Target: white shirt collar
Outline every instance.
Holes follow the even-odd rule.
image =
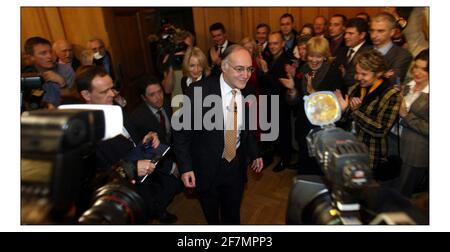
[[[382,55],[386,55],[388,52],[392,47],[394,45],[392,41],[389,42],[385,45],[379,48],[376,48],[376,50],[378,50]]]
[[[225,49],[226,49],[228,44],[228,40],[224,40],[226,41],[221,45],[222,49],[223,50],[219,53],[223,53]]]
[[[223,72],[220,76],[220,84],[222,99],[225,99],[226,95],[231,94],[231,90],[232,90],[231,86],[225,81],[223,77]],[[238,95],[242,92],[240,90],[236,88],[235,90],[237,91],[237,95]]]
[[[409,91],[411,94],[413,91],[414,86],[415,88],[416,83],[413,79],[412,81],[411,81],[406,85],[410,88]],[[420,91],[420,92],[424,93],[429,94],[429,85],[427,85],[424,89]]]
[[[354,52],[355,54],[362,46],[365,42],[366,41],[362,41],[361,43],[352,48],[349,49],[352,49]]]
[[[191,77],[189,76],[188,75],[186,82],[188,88],[193,81]],[[198,80],[195,81],[200,81],[202,78],[202,74],[198,79]]]

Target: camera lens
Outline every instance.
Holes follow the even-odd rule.
[[[141,197],[133,190],[127,186],[119,184],[107,184],[97,190],[97,193],[93,200],[93,204],[91,208],[84,212],[84,213],[79,219],[79,223],[84,224],[141,224],[144,220],[144,204]]]

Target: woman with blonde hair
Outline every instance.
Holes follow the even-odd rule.
[[[286,68],[288,78],[279,80],[287,89],[287,101],[293,105],[297,115],[295,123],[295,136],[299,146],[300,167],[312,167],[313,172],[319,172],[320,168],[316,164],[314,160],[309,157],[306,140],[307,135],[313,127],[307,118],[304,109],[302,97],[318,91],[333,91],[345,88],[344,83],[337,66],[330,61],[330,53],[328,40],[320,36],[316,36],[309,39],[306,43],[306,63],[302,64],[299,69],[293,71],[291,68],[287,67]]]
[[[182,65],[183,77],[181,80],[181,88],[184,95],[186,90],[192,83],[196,82],[209,75],[211,71],[206,57],[204,53],[197,47],[192,47],[187,50],[184,57]]]

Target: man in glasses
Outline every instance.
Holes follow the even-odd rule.
[[[204,127],[200,130],[188,129],[174,130],[174,150],[179,166],[182,180],[186,188],[196,188],[202,208],[208,224],[240,224],[240,209],[246,176],[247,160],[250,160],[251,168],[256,172],[260,172],[263,167],[263,162],[259,156],[256,138],[254,132],[249,130],[249,123],[243,115],[249,115],[249,107],[244,105],[243,101],[248,93],[245,88],[253,70],[251,56],[245,48],[239,45],[232,45],[224,51],[221,63],[222,73],[218,76],[212,76],[203,79],[196,85],[192,85],[187,89],[186,94],[191,102],[191,111],[194,111],[194,104],[199,97],[194,97],[194,89],[201,87],[202,101],[207,97],[213,95],[220,96],[222,101],[214,107],[203,107],[201,111],[203,117],[215,111],[220,111],[219,115],[223,121],[223,128],[208,130]],[[194,125],[195,116],[191,116],[190,126]]]

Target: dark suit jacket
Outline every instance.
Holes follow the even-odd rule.
[[[142,102],[133,112],[130,117],[130,121],[134,126],[138,135],[139,139],[143,139],[144,136],[150,131],[156,132],[161,143],[171,145],[171,138],[167,136],[167,134],[162,128],[157,117],[153,113],[148,107],[146,103]],[[164,158],[161,163],[158,164],[158,170],[166,174],[170,174],[172,168],[172,164],[173,158],[171,158],[169,153],[169,156]],[[164,105],[164,109],[168,118],[170,123],[171,115],[171,111],[170,104],[166,103]],[[166,126],[170,129],[170,124]]]
[[[422,93],[411,106],[407,116],[401,119],[400,122],[403,128],[400,140],[400,151],[403,162],[409,165],[419,167],[425,167],[429,166],[429,94]],[[404,90],[408,92],[408,89]]]
[[[187,77],[185,76],[183,76],[181,80],[181,85],[182,93],[185,94],[186,94],[186,91],[188,87],[187,82]],[[193,82],[189,85],[197,85],[198,81],[194,81],[196,82]],[[206,75],[203,75],[202,78],[206,78]]]
[[[395,74],[391,77],[389,79],[390,84],[395,85],[393,84],[397,84],[397,77],[399,77],[401,82],[403,82],[409,68],[410,64],[412,60],[412,56],[410,52],[407,50],[394,44],[390,50],[384,56],[386,60],[388,69],[390,69],[394,70]]]
[[[104,141],[98,141],[95,148],[96,152],[96,167],[102,170],[109,170],[111,166],[115,164],[122,159],[124,159],[128,153],[134,149],[133,141],[137,145],[143,139],[138,137],[134,125],[130,122],[129,117],[125,111],[123,111],[123,126],[126,128],[132,139],[131,141],[122,135],[119,135],[111,139]]]
[[[362,53],[370,50],[374,47],[369,45],[368,46],[367,42],[361,46],[352,58],[350,62],[347,62],[347,55],[349,48],[347,47],[341,47],[337,52],[335,61],[337,66],[343,65],[345,69],[344,81],[347,88],[348,88],[356,83],[355,79],[354,77],[356,72],[355,68],[356,64],[356,57]]]
[[[185,173],[191,171],[195,171],[197,191],[201,192],[208,191],[214,180],[221,163],[224,146],[224,130],[207,130],[203,128],[202,130],[188,130],[182,129],[173,131],[174,149],[181,173]],[[247,164],[247,158],[254,159],[259,156],[256,138],[254,132],[249,130],[247,119],[244,119],[244,128],[240,134],[240,145],[236,153],[239,163],[239,168],[242,173],[242,181],[235,181],[238,183],[244,183]],[[199,81],[195,87],[202,87],[202,100],[209,95],[216,95],[221,96],[219,76],[210,76]],[[194,111],[194,87],[192,84],[187,90],[186,94],[191,100],[191,111]],[[201,111],[202,117],[213,108],[210,107],[203,107]],[[194,115],[191,115],[191,129],[194,129]],[[223,119],[222,104],[219,104],[220,115]],[[247,90],[241,90],[243,97],[247,95]],[[248,107],[244,104],[242,108],[248,111]],[[201,112],[196,110],[194,113]],[[250,114],[246,111],[245,115]]]

